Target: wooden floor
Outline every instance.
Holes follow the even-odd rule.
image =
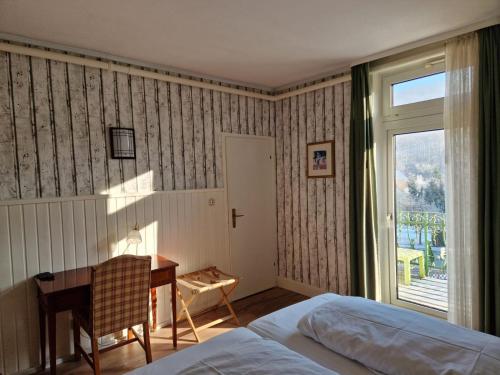
[[[279,288],[275,288],[234,302],[233,306],[243,327],[255,319],[282,308],[307,299],[307,297]],[[122,374],[146,364],[144,352],[137,342],[100,355],[102,374]],[[171,328],[162,328],[152,334],[151,339],[153,361],[174,353],[171,341],[166,338],[171,336]],[[83,360],[76,362],[66,362],[57,367],[57,374],[93,374],[87,363]],[[231,322],[227,322],[205,330],[200,333],[201,340],[205,340],[229,331],[237,327]],[[215,316],[227,315],[227,311],[221,308],[217,311],[211,311],[194,319],[195,325],[199,326],[213,320]],[[180,338],[178,345],[179,351],[195,344],[193,335],[189,334]],[[187,322],[180,322],[179,333],[187,329]]]
[[[422,279],[414,278],[412,277],[410,286],[406,286],[403,284],[398,284],[398,297],[403,300],[415,303],[440,310],[444,311],[448,311],[448,301],[447,280],[442,280],[430,277],[426,277]]]

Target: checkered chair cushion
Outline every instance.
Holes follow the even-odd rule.
[[[123,255],[111,259],[94,267],[92,274],[92,296],[91,323],[92,335],[99,337],[125,329],[148,321],[149,295],[150,288],[151,256],[143,256]]]

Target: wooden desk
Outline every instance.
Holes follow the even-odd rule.
[[[86,267],[54,273],[55,279],[51,281],[42,281],[35,279],[38,290],[41,352],[41,366],[43,371],[46,366],[46,338],[45,319],[48,318],[48,327],[50,362],[50,374],[56,374],[56,313],[64,311],[74,311],[81,307],[90,305],[91,267]],[[152,301],[154,328],[156,320],[156,287],[171,284],[172,308],[172,328],[173,346],[177,347],[176,301],[176,268],[179,264],[157,255],[152,255],[151,274]]]

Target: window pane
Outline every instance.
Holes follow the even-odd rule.
[[[392,84],[392,96],[393,106],[397,106],[430,100],[444,97],[445,91],[445,73],[443,72],[398,83]]]
[[[444,311],[448,309],[447,286],[447,265],[445,207],[445,150],[443,130],[396,135],[394,139],[395,147],[395,160],[394,181],[396,212],[395,223],[397,267],[397,295],[399,299]]]

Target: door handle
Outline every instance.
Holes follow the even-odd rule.
[[[238,217],[242,217],[246,215],[238,214],[236,214],[236,210],[234,207],[232,210],[232,224],[233,228],[236,228],[236,220]]]

